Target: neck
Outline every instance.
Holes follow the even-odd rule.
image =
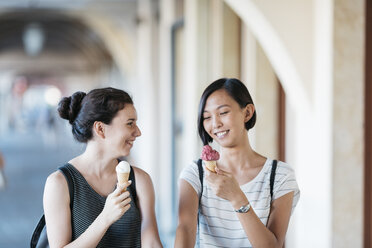
[[[245,136],[240,143],[234,146],[230,147],[221,147],[220,153],[221,157],[220,160],[222,168],[230,171],[237,171],[249,168],[257,167],[256,161],[263,157],[255,152],[252,148],[249,141],[248,136]]]
[[[94,175],[98,177],[103,177],[103,176],[112,174],[118,162],[117,162],[116,158],[110,157],[104,149],[99,144],[94,141],[90,141],[87,145],[85,150],[82,154],[75,158],[71,161],[75,166],[79,167],[88,174]]]

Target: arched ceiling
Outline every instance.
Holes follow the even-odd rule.
[[[45,40],[42,52],[51,52],[57,54],[75,54],[83,57],[89,60],[102,60],[107,61],[111,60],[111,57],[100,38],[84,24],[79,20],[55,11],[40,10],[38,11],[22,10],[24,11],[15,11],[4,13],[0,15],[0,55],[6,51],[15,50],[24,50],[23,35],[27,25],[34,23],[39,24],[45,35]]]

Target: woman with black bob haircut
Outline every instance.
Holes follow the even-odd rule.
[[[72,181],[72,188],[68,183],[68,178],[60,169],[53,173],[47,178],[44,191],[44,208],[48,239],[50,247],[142,247],[162,247],[158,232],[154,207],[155,197],[151,178],[147,173],[137,167],[131,166],[129,181],[122,185],[117,183],[116,168],[120,158],[129,154],[135,140],[141,133],[137,125],[137,114],[131,98],[125,91],[113,88],[92,89],[88,94],[81,92],[76,92],[72,96],[63,98],[59,103],[58,112],[62,118],[68,120],[72,127],[72,132],[75,139],[86,144],[85,152],[74,158],[63,166]]]
[[[201,159],[193,162],[181,172],[179,183],[180,190],[178,224],[176,235],[175,247],[193,247],[196,243],[201,247],[282,247],[284,242],[291,214],[299,199],[299,190],[293,169],[286,163],[268,158],[253,151],[248,138],[248,131],[256,124],[256,113],[254,104],[247,88],[242,82],[234,78],[223,78],[215,81],[206,88],[201,97],[198,114],[198,129],[199,135],[204,145],[202,156],[205,160],[217,160],[216,167],[214,171],[203,165]],[[219,154],[208,145],[215,140],[219,147]],[[208,157],[213,153],[214,159],[208,159]],[[206,151],[211,154],[205,156]]]
[[[242,82],[237,79],[231,78],[233,79],[227,79],[223,78],[216,81],[208,86],[203,93],[199,104],[198,117],[198,129],[199,135],[204,145],[206,145],[214,141],[213,140],[212,137],[208,135],[204,128],[203,123],[204,119],[203,118],[203,114],[207,99],[215,91],[220,89],[224,89],[228,95],[232,98],[238,103],[241,108],[243,108],[250,104],[254,105],[251,97],[246,86]],[[246,131],[254,127],[256,122],[256,114],[255,109],[251,118],[245,125]]]

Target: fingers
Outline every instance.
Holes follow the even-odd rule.
[[[220,178],[218,177],[224,174],[221,174],[217,173],[217,166],[216,168],[216,172],[213,172],[207,169],[206,171],[205,169],[206,177],[210,179],[215,180],[218,178]]]
[[[130,199],[129,195],[130,197],[130,195],[129,191],[124,191],[123,193],[118,196],[117,195],[117,199],[116,202],[118,203],[123,201],[128,198]]]
[[[131,202],[131,198],[127,198],[124,200],[119,204],[120,208],[124,208],[128,206],[127,205],[131,206],[130,205],[129,203]]]
[[[118,196],[119,195],[124,191],[131,185],[132,181],[130,179],[129,181],[123,184],[121,184],[117,183],[117,187],[114,192],[113,192],[115,196]]]
[[[124,201],[120,202],[117,206],[120,210],[120,214],[122,215],[126,213],[129,209],[131,206],[130,201],[131,203],[131,198],[126,198]]]
[[[230,176],[231,174],[223,170],[218,168],[217,166],[216,169],[216,173],[219,175],[226,176]]]
[[[132,205],[128,204],[126,205],[122,208],[123,214],[127,212],[131,206]]]
[[[132,182],[131,180],[130,180],[125,183],[120,185],[124,188],[126,188],[130,186]]]
[[[229,173],[223,170],[216,167],[216,173],[212,172],[208,170],[204,170],[206,171],[206,179],[211,185],[215,185],[224,184],[227,182],[225,181],[233,178],[232,174]]]

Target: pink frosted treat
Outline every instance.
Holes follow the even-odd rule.
[[[205,145],[203,148],[201,158],[204,162],[207,168],[208,169],[213,172],[215,172],[216,162],[220,157],[219,153],[210,146],[209,145]]]

